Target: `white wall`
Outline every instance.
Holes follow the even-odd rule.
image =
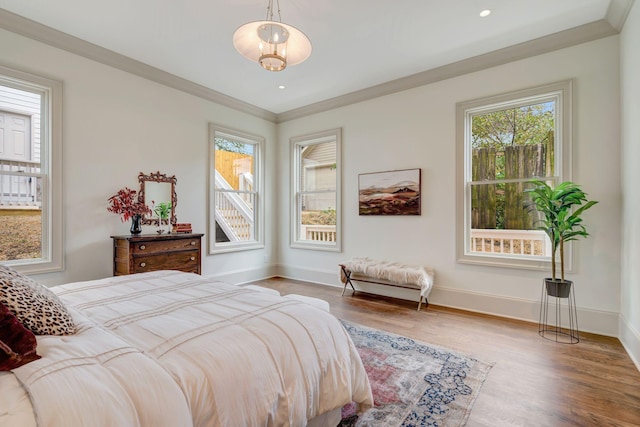
[[[638,119],[640,115],[640,51],[637,44],[640,39],[640,5],[636,1],[625,23],[621,38],[621,82],[622,104],[622,187],[623,191],[622,212],[622,264],[621,287],[620,328],[619,337],[640,370],[640,265],[638,261],[640,257],[640,194],[637,187],[640,179],[640,123]]]
[[[281,236],[279,259],[282,275],[330,284],[338,285],[337,263],[357,255],[435,267],[436,285],[430,300],[435,303],[537,321],[542,278],[545,272],[457,264],[455,256],[455,107],[458,102],[568,79],[574,79],[574,157],[573,180],[581,184],[591,199],[601,202],[584,216],[592,237],[577,243],[576,272],[568,277],[575,282],[580,330],[617,335],[620,300],[620,228],[621,206],[619,113],[620,109],[618,40],[616,36],[516,62],[284,123],[279,126],[279,169],[289,171],[289,137],[337,127],[343,127],[343,253],[332,253],[293,249],[288,246],[288,215],[281,215],[278,224]],[[408,168],[423,168],[423,198],[422,215],[418,217],[359,217],[357,209],[357,176],[361,173]],[[289,173],[279,176],[279,188],[289,188]],[[279,212],[288,212],[289,200],[279,199]],[[416,292],[403,294],[416,300]],[[395,290],[377,289],[399,295]]]
[[[66,272],[35,277],[49,285],[111,275],[112,249],[110,235],[128,233],[128,225],[106,211],[106,199],[123,186],[137,187],[137,173],[159,171],[177,176],[178,220],[192,223],[195,231],[206,232],[207,122],[213,122],[266,137],[266,249],[203,257],[203,273],[239,282],[276,274],[338,286],[337,262],[362,255],[432,266],[437,270],[436,287],[430,300],[435,303],[536,321],[541,281],[546,272],[462,265],[455,262],[455,103],[571,78],[575,80],[574,178],[599,204],[585,215],[592,237],[577,243],[576,272],[568,277],[576,282],[581,330],[617,335],[620,306],[621,213],[620,148],[619,37],[607,38],[277,125],[163,86],[0,29],[1,64],[56,79],[64,82],[64,195],[66,258]],[[289,248],[289,137],[335,128],[343,127],[343,253],[321,252]],[[359,217],[357,213],[357,177],[359,173],[422,167],[423,179],[423,205],[420,217]],[[637,341],[638,315],[630,309],[638,298],[638,271],[631,261],[638,258],[638,238],[625,240],[626,261],[625,280],[635,284],[623,285],[624,296],[636,298],[622,307],[622,315]],[[631,52],[631,39],[637,39],[637,4],[625,34],[627,57],[636,64],[624,68],[630,86],[632,70],[637,70],[637,53]],[[625,233],[637,233],[637,219],[632,214],[639,203],[634,191],[625,191],[635,197],[634,205],[625,205]],[[637,158],[637,131],[627,119],[625,150]],[[637,181],[638,173],[627,160],[626,174]],[[625,98],[626,116],[637,98]],[[415,299],[412,292],[396,294]]]
[[[0,29],[0,62],[5,66],[63,81],[63,174],[66,258],[66,271],[34,277],[44,283],[53,284],[104,277],[112,274],[112,235],[128,234],[130,224],[121,223],[118,215],[106,212],[107,198],[125,186],[138,189],[137,176],[139,172],[149,173],[157,171],[176,176],[178,201],[176,208],[179,222],[192,222],[194,232],[206,232],[207,194],[208,121],[266,137],[266,170],[275,170],[275,156],[270,153],[275,143],[276,126],[272,123],[166,87],[124,72]],[[268,268],[276,251],[274,216],[268,216],[266,222],[266,249],[203,257],[203,275],[224,275],[238,271],[244,272],[236,277],[247,280],[271,275]],[[275,180],[268,178],[266,185],[267,193],[274,193]],[[267,200],[266,211],[273,211],[272,202]]]

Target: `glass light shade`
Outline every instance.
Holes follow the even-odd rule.
[[[271,44],[275,44],[286,43],[289,37],[289,33],[286,28],[282,25],[273,22],[269,22],[259,26],[257,30],[258,36],[261,40],[267,43]]]
[[[260,51],[259,62],[262,67],[270,71],[280,71],[286,68],[287,64],[287,44],[289,37],[289,33],[286,28],[281,25],[274,23],[267,23],[269,24],[260,25],[257,30],[260,41]]]
[[[238,52],[250,60],[259,63],[266,69],[272,71],[281,71],[288,65],[295,65],[301,63],[310,56],[312,48],[309,40],[304,33],[294,27],[283,23],[272,21],[255,21],[243,25],[234,32],[233,39],[234,46]]]

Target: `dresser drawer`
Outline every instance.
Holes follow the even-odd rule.
[[[200,261],[198,251],[182,251],[176,252],[138,256],[134,255],[133,260],[133,269],[135,273],[148,272],[148,271],[165,270],[197,271]]]
[[[165,240],[159,241],[151,241],[131,242],[131,250],[134,255],[161,253],[171,251],[188,250],[197,248],[199,244],[199,239],[192,238],[188,239]]]
[[[176,270],[201,274],[201,239],[204,234],[165,234],[162,235],[113,236],[113,275],[122,275],[160,270]]]

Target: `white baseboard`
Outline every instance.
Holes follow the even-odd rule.
[[[486,314],[538,323],[539,319],[540,300],[528,300],[474,292],[443,287],[435,285],[429,297],[429,302],[438,305]],[[618,313],[577,307],[577,311],[579,331],[589,332],[607,336],[618,337],[619,319]],[[277,270],[279,276],[297,280],[312,282],[342,288],[337,269],[333,271],[317,270],[280,265]],[[418,302],[419,293],[413,290],[356,282],[356,288],[367,292]]]
[[[278,265],[277,267],[278,276],[290,279],[316,283],[331,286],[342,287],[339,278],[339,272],[336,265],[336,271],[317,270],[305,268],[293,267],[285,265]]]
[[[243,269],[225,272],[224,274],[204,274],[202,275],[208,278],[225,282],[232,284],[241,285],[246,283],[270,278],[278,275],[278,269],[276,265],[266,265],[253,269]]]
[[[539,322],[540,300],[530,300],[479,293],[468,291],[434,286],[429,300],[435,304],[476,312],[537,323]],[[578,329],[582,332],[587,332],[614,337],[618,337],[618,313],[577,307]],[[568,319],[568,315],[566,312],[563,316]]]
[[[640,334],[621,313],[619,316],[619,338],[623,346],[640,372]]]
[[[435,285],[429,297],[429,303],[464,310],[537,323],[539,318],[540,301],[506,297],[444,287]],[[618,337],[627,352],[640,371],[640,333],[619,313],[577,307],[579,330],[607,336]],[[219,275],[206,275],[212,278],[230,283],[241,284],[277,276],[297,280],[315,283],[336,288],[337,293],[343,286],[339,279],[338,270],[332,271],[303,268],[274,264],[251,270],[238,270]],[[368,292],[418,302],[418,291],[356,282],[357,289]]]

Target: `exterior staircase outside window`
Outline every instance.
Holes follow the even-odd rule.
[[[215,176],[216,195],[215,206],[215,217],[216,221],[229,240],[233,242],[244,241],[250,241],[255,239],[255,231],[253,211],[254,207],[253,178],[250,173],[243,173],[239,175],[240,180],[239,191],[235,190],[231,186],[220,173],[216,169]]]

